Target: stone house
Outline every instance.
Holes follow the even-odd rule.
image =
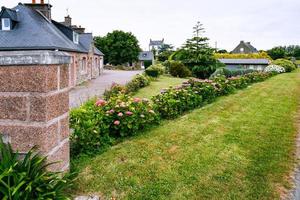
[[[245,54],[258,53],[258,50],[249,42],[240,41],[240,44],[230,53],[237,54]]]
[[[150,39],[149,47],[149,51],[155,51],[153,50],[157,51],[160,50],[158,49],[164,45],[164,39],[160,40],[154,40]]]
[[[34,0],[29,4],[24,4],[20,3],[15,7],[11,9],[10,8],[2,7],[0,14],[0,51],[22,51],[43,50],[47,50],[59,52],[67,52],[71,57],[71,63],[69,69],[69,87],[73,87],[83,82],[100,76],[103,70],[103,53],[94,46],[93,37],[92,33],[85,33],[84,28],[75,26],[71,24],[71,18],[67,16],[64,23],[60,23],[51,19],[51,10],[52,6],[50,4],[46,4],[43,0],[39,3]]]
[[[154,64],[154,55],[152,51],[143,51],[139,53],[139,58],[138,56],[139,64],[140,65],[142,69],[144,69],[148,67],[153,64]]]

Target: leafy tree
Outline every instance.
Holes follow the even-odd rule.
[[[275,47],[271,49],[267,51],[267,52],[272,59],[274,60],[282,58],[285,58],[286,56],[286,51],[284,47]]]
[[[174,60],[180,61],[190,68],[194,75],[199,78],[207,78],[221,65],[219,61],[214,57],[214,53],[215,49],[211,48],[208,44],[209,38],[208,38],[201,35],[205,32],[202,24],[199,21],[194,28],[194,36],[190,39],[188,39],[181,49],[171,56]]]
[[[173,51],[174,47],[173,45],[169,44],[163,44],[160,48],[159,46],[158,52],[159,54],[166,51]]]
[[[169,44],[163,44],[158,50],[158,55],[156,56],[157,60],[163,62],[169,59],[169,57],[173,54],[174,50],[173,50],[174,48],[175,47]]]
[[[139,53],[141,50],[138,43],[139,43],[136,37],[131,33],[118,30],[111,32],[110,34],[109,32],[106,36],[102,37],[95,37],[95,46],[101,50],[105,55],[105,63],[109,63],[115,65],[120,65],[137,61]]]

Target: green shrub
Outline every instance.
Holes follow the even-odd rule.
[[[198,79],[192,78],[194,79],[190,79],[186,84],[189,84],[192,88],[195,93],[202,96],[203,100],[205,104],[213,102],[217,96],[217,94],[216,87],[211,83],[214,83],[210,80],[206,80]]]
[[[8,144],[4,144],[0,138],[0,195],[1,199],[10,200],[19,200],[48,199],[64,200],[69,199],[64,193],[64,190],[71,186],[72,179],[70,175],[64,175],[63,177],[61,173],[56,173],[47,171],[46,168],[51,164],[46,164],[46,157],[39,156],[36,152],[36,148],[31,149],[26,155],[23,159],[18,153],[14,153],[10,145]]]
[[[147,86],[150,85],[150,78],[148,76],[140,74],[139,74],[135,76],[130,82],[126,84],[125,89],[126,87],[126,92],[129,93],[138,91],[138,90]]]
[[[195,93],[194,92],[191,87],[184,87],[172,88],[172,87],[155,96],[152,99],[154,103],[156,108],[163,118],[174,118],[186,111],[191,110],[195,108],[200,106],[203,102],[202,100],[202,96]]]
[[[191,76],[191,71],[182,63],[178,61],[169,61],[169,72],[172,76],[177,77],[183,78]]]
[[[230,94],[234,92],[236,88],[234,86],[225,76],[218,76],[213,79],[213,81],[218,95],[221,96]]]
[[[138,131],[159,122],[159,114],[154,109],[150,101],[146,99],[132,98],[131,96],[124,94],[119,94],[121,95],[111,97],[108,101],[102,100],[92,100],[77,109],[71,110],[70,120],[71,128],[73,129],[73,133],[71,137],[72,149],[72,154],[77,155],[80,153],[93,154],[104,149],[113,143],[117,138],[135,135]]]
[[[118,96],[119,94],[126,93],[126,87],[122,85],[115,83],[113,83],[110,88],[110,89],[105,90],[104,94],[103,92],[103,97],[106,101],[107,100],[114,96]]]
[[[163,74],[165,73],[165,69],[163,65],[159,64],[155,65],[153,65],[146,69],[145,72],[148,76],[157,78],[158,77]]]
[[[274,63],[271,64],[278,65],[284,68],[286,72],[290,72],[296,69],[297,67],[292,61],[284,59],[278,59],[272,62]]]
[[[152,65],[154,63],[151,61],[144,61],[144,65],[145,69],[146,69]]]
[[[71,151],[72,155],[77,155],[81,153],[92,155],[105,149],[113,144],[114,140],[109,134],[109,130],[106,124],[103,123],[105,115],[104,113],[98,113],[94,110],[96,99],[92,99],[84,104],[79,108],[72,109],[70,112],[70,128],[73,130],[70,136],[71,144]]]
[[[108,127],[111,136],[116,138],[121,137],[131,136],[136,134],[138,130],[143,129],[151,125],[156,124],[159,120],[159,116],[152,106],[151,102],[147,99],[133,98],[127,95],[120,95],[120,96],[112,98],[108,101],[106,105],[102,106],[96,106],[97,112],[105,112],[104,122]]]

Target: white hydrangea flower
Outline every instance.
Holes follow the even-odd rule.
[[[278,65],[271,65],[267,66],[264,70],[266,72],[274,72],[281,73],[285,73],[285,69],[282,67]]]

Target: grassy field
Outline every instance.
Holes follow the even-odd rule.
[[[295,147],[296,128],[295,124],[300,98],[300,71],[292,73],[280,75],[229,96],[220,98],[215,103],[189,113],[175,120],[165,121],[159,126],[148,131],[144,134],[130,139],[115,146],[106,152],[93,158],[83,158],[74,163],[80,174],[73,193],[84,194],[100,194],[103,198],[130,199],[248,199],[278,199],[284,188],[289,188],[288,175],[294,166],[295,160],[293,154]],[[144,91],[144,95],[150,93]]]
[[[155,81],[152,81],[150,85],[151,86],[149,86],[138,91],[135,95],[137,97],[149,98],[150,99],[151,97],[160,93],[161,89],[167,88],[170,86],[176,86],[189,79],[176,78],[168,76],[161,76],[160,78]]]

